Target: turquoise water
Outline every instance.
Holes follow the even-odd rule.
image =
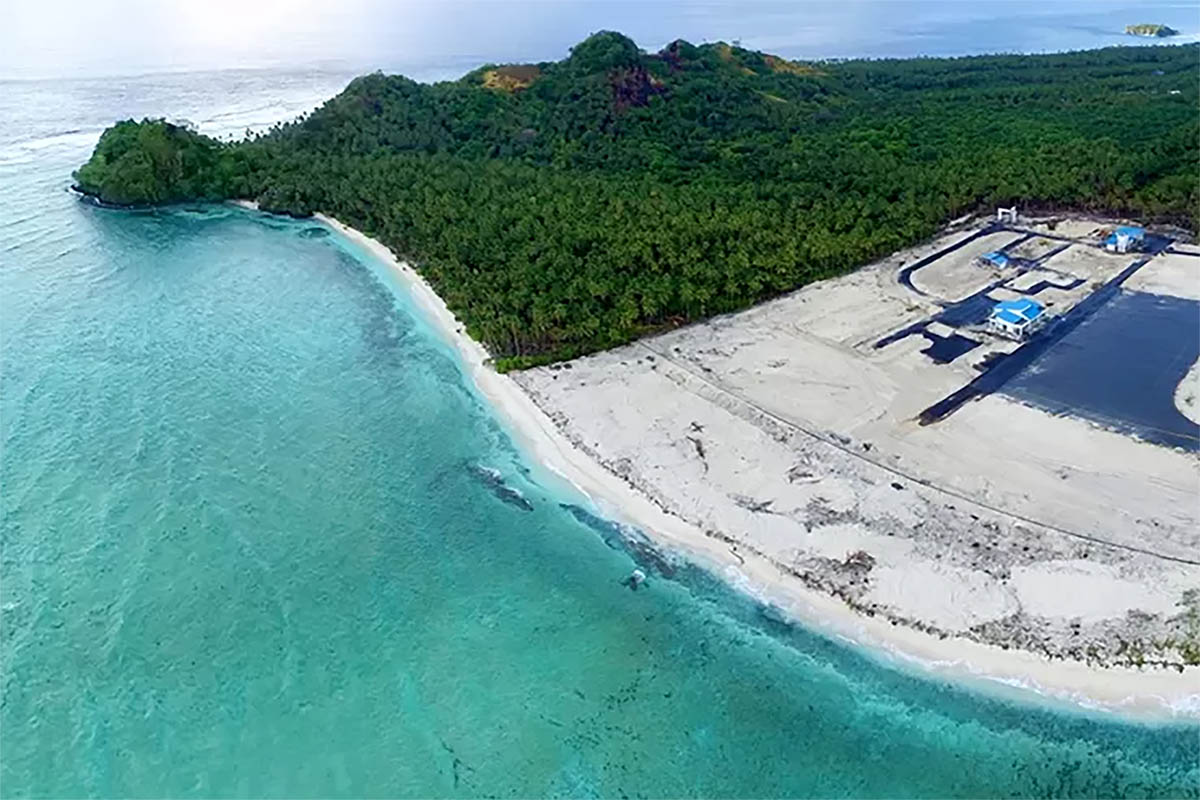
[[[15,796],[1199,796],[1200,733],[1195,726],[1138,724],[1000,700],[893,670],[856,651],[775,618],[698,569],[627,545],[617,529],[590,514],[519,451],[387,273],[318,226],[216,207],[135,214],[98,210],[62,191],[92,141],[51,123],[104,110],[81,91],[70,104],[0,129],[0,369],[0,537],[0,794]],[[472,468],[494,468],[534,506],[530,512],[503,501]],[[0,121],[31,113],[33,90],[0,85]],[[638,564],[652,575],[647,589],[632,593],[619,583]]]

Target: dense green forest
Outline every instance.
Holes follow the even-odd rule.
[[[429,85],[378,73],[355,79],[343,92],[309,115],[243,142],[223,143],[156,120],[122,122],[105,132],[91,160],[75,174],[81,190],[123,204],[240,197],[257,199],[264,209],[299,215],[323,211],[375,236],[415,264],[505,370],[614,346],[653,330],[740,308],[822,277],[838,274],[931,236],[946,221],[969,211],[1013,204],[1028,208],[1089,210],[1196,227],[1200,196],[1198,46],[1117,48],[1055,55],[800,63],[719,43],[697,46],[680,41],[649,55],[618,33],[590,36],[560,62],[482,67],[455,81]]]
[[[141,123],[126,121],[118,123],[103,133],[90,160],[74,174],[79,186],[109,203],[121,205],[166,203],[198,199],[224,199],[231,196],[228,188],[233,177],[233,162],[214,140],[160,120],[146,120]]]

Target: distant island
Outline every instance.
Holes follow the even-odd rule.
[[[431,84],[379,73],[359,77],[313,113],[242,142],[224,143],[162,120],[124,121],[108,129],[75,177],[78,190],[111,204],[134,205],[241,198],[255,200],[263,210],[302,216],[321,211],[380,240],[419,270],[503,371],[567,359],[710,316],[737,310],[822,278],[840,274],[930,237],[947,221],[976,209],[1009,206],[1080,209],[1195,227],[1200,198],[1195,110],[1197,47],[1121,48],[1051,55],[828,62],[794,60],[722,43],[696,45],[680,40],[650,54],[619,33],[600,32],[577,44],[561,62],[482,66],[457,80]]]
[[[1178,35],[1179,31],[1162,24],[1132,24],[1126,26],[1125,31],[1126,34],[1148,37],[1168,37]]]

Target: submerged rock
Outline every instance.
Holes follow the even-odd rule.
[[[506,484],[500,471],[494,468],[473,464],[469,464],[467,468],[469,473],[492,492],[497,498],[506,503],[527,512],[533,511],[535,506],[517,489]]]

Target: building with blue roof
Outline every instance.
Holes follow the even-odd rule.
[[[1024,339],[1045,322],[1045,308],[1033,299],[1021,298],[1016,300],[1001,301],[995,305],[988,319],[988,325],[994,332],[1007,337],[1017,339]]]
[[[1011,261],[1008,255],[1000,251],[992,251],[981,256],[979,260],[982,266],[1000,269],[1005,269],[1010,265]]]
[[[1104,241],[1105,248],[1111,252],[1124,253],[1143,249],[1145,241],[1145,228],[1134,226],[1123,226],[1115,229]]]

